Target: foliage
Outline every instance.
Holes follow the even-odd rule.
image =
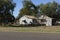
[[[53,18],[56,18],[57,19],[60,18],[59,16],[60,16],[59,14],[60,14],[60,11],[59,11],[60,9],[59,8],[60,8],[60,5],[57,2],[54,1],[46,4],[40,4],[39,8],[42,13],[43,14]],[[59,10],[58,9],[59,9]]]
[[[20,11],[19,16],[26,15],[31,15],[36,16],[37,12],[37,7],[33,4],[31,0],[24,0],[23,3],[23,7]]]
[[[3,0],[5,1],[1,0],[0,1],[0,23],[6,23],[11,22],[15,19],[13,15],[14,8],[15,6],[15,2],[14,4],[13,0]]]

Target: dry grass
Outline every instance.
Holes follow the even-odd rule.
[[[0,32],[60,32],[60,26],[56,26],[48,27],[41,26],[43,27],[0,27]]]

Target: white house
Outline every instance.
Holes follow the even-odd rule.
[[[52,26],[52,18],[49,17],[45,15],[41,15],[39,18],[40,20],[40,24],[45,24],[47,26]]]
[[[26,25],[31,24],[38,21],[34,20],[37,19],[36,17],[28,15],[25,15],[20,18],[19,19],[19,24],[21,24]]]
[[[45,24],[47,26],[52,26],[52,18],[49,17],[45,15],[41,15],[41,16],[37,18],[38,17],[27,15],[25,15],[23,16],[17,20],[17,24],[20,25],[21,24],[25,25],[32,24]]]

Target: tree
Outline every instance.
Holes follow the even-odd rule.
[[[0,1],[0,23],[7,23],[11,22],[15,19],[13,15],[14,8],[15,6],[15,2],[14,4],[13,0],[3,0],[5,1],[1,0]]]
[[[59,12],[60,12],[60,11],[57,10],[60,9],[58,7],[60,6],[57,2],[53,1],[52,3],[43,4],[42,6],[42,3],[39,7],[40,10],[42,14],[46,15],[50,17],[58,19],[59,18],[60,18],[59,16],[60,16],[59,14],[58,16],[58,12],[60,14]]]
[[[20,11],[19,16],[27,15],[31,15],[36,16],[37,12],[37,7],[33,4],[31,0],[24,0],[23,3],[23,7]]]

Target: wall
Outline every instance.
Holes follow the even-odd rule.
[[[19,21],[20,24],[25,24],[23,25],[27,24],[25,25],[30,24],[32,24],[29,22],[33,22],[31,21],[33,20],[28,18],[24,16],[20,18]],[[27,23],[24,23],[23,20],[26,20]]]
[[[52,26],[52,19],[51,18],[47,18],[49,19],[45,19],[47,20],[46,25],[47,26]]]

